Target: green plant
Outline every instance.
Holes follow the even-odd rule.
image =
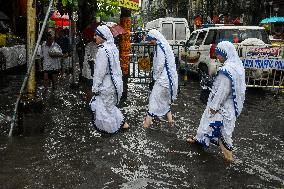
[[[120,10],[120,8],[118,6],[118,0],[97,0],[97,9],[96,16],[99,17],[105,18],[105,17],[109,16],[113,16],[118,14]]]

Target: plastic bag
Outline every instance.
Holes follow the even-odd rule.
[[[62,50],[61,50],[60,46],[56,45],[53,45],[49,50],[49,56],[54,57],[59,57],[63,56]]]

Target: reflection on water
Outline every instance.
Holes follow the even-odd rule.
[[[244,111],[237,123],[233,137],[235,148],[234,152],[235,160],[232,164],[225,163],[219,150],[215,145],[204,151],[197,147],[186,144],[185,140],[190,133],[194,133],[198,125],[205,106],[199,102],[199,87],[197,82],[189,82],[187,86],[183,87],[178,99],[173,108],[175,122],[174,126],[169,126],[167,122],[155,120],[154,124],[151,128],[146,130],[142,128],[142,122],[147,110],[148,97],[149,93],[147,86],[129,85],[130,90],[128,100],[121,106],[131,127],[128,131],[111,136],[99,134],[93,129],[90,120],[90,113],[82,91],[70,90],[67,84],[56,92],[40,90],[39,94],[43,97],[45,108],[40,118],[44,120],[45,134],[37,136],[6,138],[7,132],[3,128],[9,126],[13,98],[11,90],[7,92],[7,88],[1,90],[1,104],[0,117],[2,126],[0,141],[0,155],[1,159],[0,184],[4,188],[155,188],[284,188],[284,143],[283,120],[284,113],[281,107],[284,107],[283,92],[275,98],[274,93],[267,92],[261,95],[257,92],[249,90],[246,99]]]

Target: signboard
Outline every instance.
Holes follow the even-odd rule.
[[[118,0],[119,2],[119,6],[122,7],[134,10],[139,10],[139,0]]]
[[[138,60],[138,66],[139,70],[148,71],[150,71],[151,66],[150,62],[150,58],[148,57],[140,57]]]
[[[242,61],[245,68],[265,69],[269,69],[284,70],[284,63],[283,59],[243,59]]]
[[[267,69],[284,70],[284,59],[280,56],[281,51],[280,47],[260,47],[258,48],[255,47],[251,48],[247,48],[247,53],[246,51],[245,56],[242,61],[245,68],[263,69]]]
[[[249,55],[249,57],[260,58],[260,57],[267,58],[277,58],[280,54],[279,55],[280,51],[280,47],[263,47],[261,48],[249,48],[247,53],[246,54],[247,58]]]

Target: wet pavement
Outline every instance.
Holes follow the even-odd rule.
[[[56,91],[40,89],[38,94],[44,103],[43,113],[37,116],[33,124],[46,127],[43,134],[24,136],[7,137],[10,125],[12,112],[16,98],[16,92],[20,89],[19,83],[22,77],[18,75],[9,75],[1,79],[0,96],[0,188],[16,188],[74,188],[78,189],[97,188],[205,188],[284,188],[284,93],[280,92],[276,96],[276,91],[248,90],[244,110],[237,122],[234,134],[234,162],[230,164],[224,161],[219,149],[213,145],[205,151],[195,146],[188,145],[185,141],[188,135],[195,132],[202,114],[205,107],[199,100],[200,87],[197,81],[190,81],[182,87],[178,99],[173,107],[175,126],[170,126],[164,121],[155,121],[153,126],[146,130],[142,128],[142,122],[146,112],[146,108],[149,92],[147,86],[134,84],[129,84],[129,97],[121,107],[131,127],[128,131],[111,136],[98,134],[91,125],[90,114],[84,91],[81,87],[77,89],[71,89],[67,80],[62,80],[60,85]]]

